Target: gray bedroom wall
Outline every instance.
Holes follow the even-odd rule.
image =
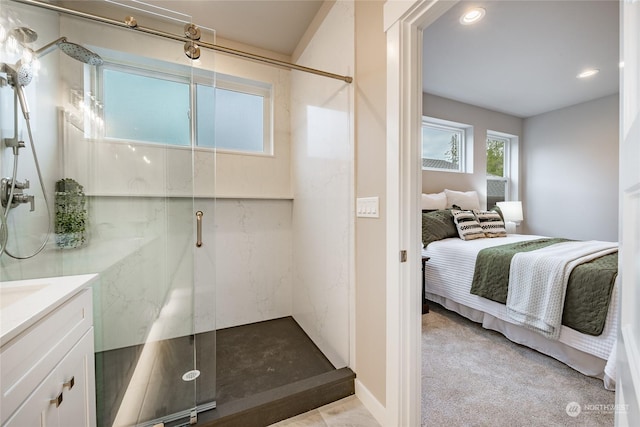
[[[532,117],[524,120],[522,151],[522,194],[524,214],[523,231],[527,233],[586,240],[591,239],[616,241],[618,236],[618,184],[619,98],[617,94]]]
[[[517,117],[429,94],[423,92],[423,115],[473,126],[473,152],[467,154],[473,156],[473,171],[469,173],[463,173],[428,171],[422,171],[422,187],[423,193],[439,192],[446,188],[453,190],[463,191],[476,190],[479,194],[481,205],[486,205],[486,135],[488,130],[505,133],[522,137],[522,130],[523,120]],[[514,157],[518,157],[517,147],[513,151]],[[513,179],[517,182],[519,177],[514,175]]]

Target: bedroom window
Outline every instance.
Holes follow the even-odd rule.
[[[429,170],[447,171],[458,172],[466,172],[471,169],[466,167],[466,154],[468,141],[467,137],[469,126],[437,119],[424,117],[422,124],[422,170]]]
[[[509,156],[509,152],[511,138],[501,134],[495,133],[488,133],[486,143],[486,159],[487,167],[486,171],[487,181],[487,206],[492,207],[498,202],[509,200],[510,188],[509,169],[510,171]]]

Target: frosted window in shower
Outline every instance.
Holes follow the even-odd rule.
[[[190,95],[190,86],[188,82],[109,69],[103,70],[105,137],[110,138],[133,141],[140,141],[182,146],[190,146],[190,121],[189,117]]]
[[[197,146],[235,151],[259,153],[268,153],[270,145],[269,117],[270,113],[270,106],[269,97],[262,94],[248,93],[244,91],[228,89],[223,87],[214,87],[197,84],[196,89],[196,107],[197,115],[196,132]]]

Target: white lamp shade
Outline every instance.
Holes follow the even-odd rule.
[[[498,202],[497,205],[500,209],[503,215],[505,222],[509,221],[514,222],[519,222],[523,220],[523,214],[522,205],[521,201],[508,201],[506,202]]]

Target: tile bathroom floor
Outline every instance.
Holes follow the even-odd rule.
[[[353,395],[321,407],[271,425],[270,427],[375,427],[381,426],[364,406],[356,396]]]

